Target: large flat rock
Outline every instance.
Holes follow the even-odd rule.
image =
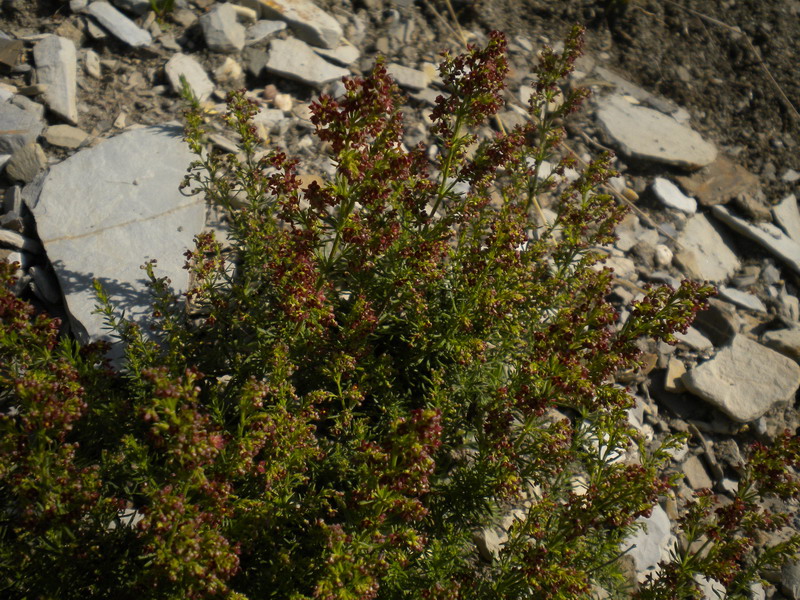
[[[146,322],[151,298],[145,286],[146,277],[139,266],[152,259],[158,259],[156,274],[170,278],[175,293],[183,292],[188,284],[188,272],[183,269],[183,252],[193,245],[193,236],[202,230],[205,220],[205,204],[201,198],[183,196],[178,188],[193,157],[182,138],[183,130],[175,125],[132,130],[77,153],[51,169],[44,182],[38,200],[30,207],[35,217],[39,234],[59,279],[74,330],[83,342],[110,338],[100,315],[93,314],[97,303],[92,284],[94,278],[99,279],[119,312],[142,325]],[[114,356],[120,356],[121,348],[115,347]]]
[[[685,226],[678,239],[680,249],[676,256],[677,261],[681,265],[688,276],[713,282],[721,282],[734,274],[741,263],[731,248],[731,244],[728,238],[711,223],[704,214],[699,213],[688,219]]]
[[[332,64],[315,53],[309,45],[300,40],[290,38],[285,40],[275,39],[270,42],[270,48],[268,58],[264,67],[269,73],[281,76],[316,87],[321,87],[326,83],[350,75],[350,71]]]
[[[277,19],[285,21],[292,29],[297,37],[310,44],[324,48],[337,48],[343,33],[342,27],[335,18],[315,5],[311,0],[258,0],[258,5],[263,16],[269,19]]]
[[[723,412],[735,421],[745,423],[753,421],[777,405],[791,400],[800,385],[800,368],[795,361],[738,333],[733,339],[730,345],[723,348],[712,359],[701,364],[684,375],[682,381],[688,390]]]
[[[713,145],[707,142],[695,131],[679,123],[673,118],[655,110],[630,103],[620,95],[611,95],[599,101],[597,116],[598,122],[605,131],[612,144],[628,157],[636,159],[656,162],[691,169],[698,169],[713,162],[717,155],[717,150]]]

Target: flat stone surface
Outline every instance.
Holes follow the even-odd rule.
[[[335,48],[330,49],[322,48],[314,48],[315,52],[333,63],[343,66],[348,66],[356,62],[360,57],[360,52],[358,48],[344,40],[344,42]]]
[[[713,487],[713,483],[708,474],[704,466],[698,457],[693,455],[684,461],[681,468],[690,487],[694,490],[705,488],[709,489]]]
[[[144,325],[149,314],[150,296],[144,284],[146,279],[140,266],[151,259],[158,259],[156,274],[170,278],[175,293],[185,290],[188,284],[188,272],[182,268],[184,261],[183,252],[193,245],[193,236],[202,230],[205,219],[205,204],[201,198],[183,196],[178,188],[193,157],[183,139],[183,130],[176,125],[135,129],[78,152],[52,168],[45,180],[38,201],[28,202],[37,222],[37,228],[59,280],[75,332],[83,342],[109,338],[101,316],[93,313],[97,304],[92,285],[93,278],[98,278],[110,296],[116,310],[125,312],[126,317]],[[119,358],[121,349],[115,345],[114,356]]]
[[[800,363],[800,328],[791,328],[789,329],[775,330],[766,332],[762,335],[761,340],[764,345]]]
[[[350,71],[332,64],[316,54],[309,45],[297,39],[290,38],[285,40],[275,39],[270,42],[270,49],[264,68],[270,73],[307,84],[318,88],[329,82],[350,75]]]
[[[800,243],[796,242],[777,227],[768,223],[762,223],[752,224],[733,214],[724,206],[718,205],[711,208],[714,216],[734,230],[758,243],[780,259],[800,275]]]
[[[424,89],[429,84],[428,76],[422,71],[404,66],[396,63],[390,63],[385,66],[388,73],[397,83],[401,87],[417,91]]]
[[[260,20],[246,30],[246,45],[255,44],[280,31],[287,27],[286,23],[282,21],[264,20]]]
[[[245,27],[237,21],[237,12],[233,5],[228,3],[214,5],[213,9],[199,18],[208,49],[216,52],[229,53],[241,51],[245,44]]]
[[[8,102],[1,102],[0,107],[0,154],[11,154],[17,149],[36,140],[42,131],[44,124],[34,114]]]
[[[671,117],[652,109],[632,104],[619,95],[612,95],[600,100],[597,115],[598,121],[614,145],[624,154],[631,158],[652,161],[692,169],[698,169],[714,161],[717,155],[717,150],[713,145],[707,142],[695,131],[679,123]]]
[[[730,345],[723,348],[712,358],[686,373],[682,379],[687,389],[727,415],[735,421],[745,423],[754,421],[778,404],[789,401],[800,386],[800,366],[794,361],[738,333],[733,339]]]
[[[775,221],[793,241],[800,243],[800,213],[795,195],[791,194],[785,198],[778,204],[772,208],[772,214]]]
[[[165,72],[172,88],[176,94],[180,94],[181,88],[181,75],[184,75],[190,87],[201,102],[207,100],[214,90],[214,85],[205,70],[196,59],[189,55],[178,53],[173,55],[165,65]]]
[[[292,29],[297,37],[310,44],[324,48],[334,48],[338,46],[343,34],[342,27],[336,19],[309,0],[259,0],[262,15],[270,19],[279,19],[285,21]]]
[[[50,145],[68,148],[78,148],[88,137],[88,133],[79,128],[64,124],[49,126],[44,132],[43,137]]]
[[[760,182],[758,177],[724,156],[718,156],[715,161],[696,173],[686,176],[677,176],[676,179],[687,193],[698,200],[701,205],[708,206],[727,203],[741,194],[752,196],[757,195],[760,188]]]
[[[110,4],[106,2],[97,1],[92,3],[87,7],[86,12],[92,16],[106,29],[117,38],[129,45],[135,47],[148,45],[153,41],[150,33],[140,28],[132,21]]]
[[[633,557],[638,573],[653,569],[657,566],[659,561],[666,557],[666,553],[671,545],[672,537],[670,531],[670,521],[668,516],[658,503],[653,508],[650,518],[640,517],[636,522],[645,524],[647,530],[639,530],[624,540],[621,546],[622,551],[634,546],[628,554]]]
[[[675,333],[675,336],[680,342],[685,344],[691,348],[700,352],[712,349],[714,346],[712,342],[698,330],[690,326],[685,334],[679,332]]]
[[[738,306],[756,312],[767,314],[767,308],[761,300],[756,296],[742,291],[735,288],[721,287],[718,289],[720,298]]]
[[[697,204],[696,200],[684,194],[675,184],[668,180],[657,176],[652,184],[651,189],[656,196],[665,206],[679,210],[687,214],[692,215],[696,213],[697,209]]]
[[[54,35],[49,35],[35,44],[33,52],[38,83],[46,84],[47,88],[43,95],[44,101],[52,112],[74,125],[78,123],[77,94],[77,55],[75,45],[71,40]]]
[[[702,214],[696,214],[687,221],[678,238],[678,242],[682,249],[677,252],[676,258],[683,267],[688,276],[713,282],[719,282],[725,280],[736,272],[740,263],[727,238]]]

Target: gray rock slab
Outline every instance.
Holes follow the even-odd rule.
[[[48,143],[54,146],[69,148],[77,148],[89,137],[88,133],[79,128],[64,124],[49,126],[44,132],[43,137]]]
[[[698,457],[693,455],[686,459],[682,465],[681,469],[687,480],[690,487],[694,490],[705,488],[712,489],[713,483],[704,466]]]
[[[319,48],[314,48],[315,52],[333,63],[346,67],[356,62],[360,57],[360,52],[357,47],[346,41],[333,49]]]
[[[309,0],[258,0],[262,15],[270,19],[279,19],[285,21],[292,29],[297,37],[310,44],[325,48],[334,48],[339,45],[343,32],[342,27],[336,19]]]
[[[41,246],[36,240],[27,237],[17,232],[0,228],[0,246],[6,246],[32,253],[37,253],[41,251]]]
[[[775,221],[793,241],[800,243],[800,213],[795,195],[791,194],[785,198],[778,204],[772,208],[772,214]]]
[[[77,98],[77,54],[75,46],[71,40],[55,35],[49,35],[36,43],[33,49],[37,80],[48,86],[43,95],[45,102],[51,111],[73,125],[77,124],[78,119]]]
[[[80,151],[52,168],[45,180],[37,201],[29,201],[39,233],[63,290],[73,329],[82,341],[109,339],[102,317],[94,312],[97,303],[91,282],[97,277],[109,294],[117,311],[124,311],[126,317],[144,326],[148,317],[150,300],[141,265],[151,259],[158,259],[156,274],[170,278],[175,293],[185,290],[188,284],[188,272],[183,269],[183,251],[193,246],[192,237],[203,229],[205,218],[205,204],[201,198],[183,196],[178,188],[193,157],[183,139],[183,130],[175,125],[132,130]],[[120,357],[121,348],[114,346],[113,356]]]
[[[282,21],[264,20],[260,20],[246,30],[246,45],[250,45],[255,44],[284,29],[287,27],[286,23]]]
[[[0,106],[0,154],[10,154],[28,143],[35,141],[41,133],[44,126],[43,122],[33,114],[9,102],[2,102]]]
[[[201,102],[209,98],[214,89],[214,85],[205,70],[196,59],[189,55],[178,53],[173,55],[165,65],[165,72],[173,90],[176,94],[180,94],[182,86],[181,81],[181,74],[185,77],[190,87],[194,93]]]
[[[47,163],[47,158],[39,143],[32,142],[16,150],[12,155],[5,167],[5,174],[10,180],[28,183],[32,181],[40,171],[46,167]]]
[[[767,308],[761,300],[757,296],[734,288],[724,287],[718,289],[720,298],[738,306],[756,312],[767,314]]]
[[[675,336],[680,342],[685,344],[696,351],[703,352],[712,349],[714,346],[712,342],[694,327],[689,327],[686,333],[676,333]]]
[[[622,153],[631,158],[656,162],[691,169],[698,169],[714,161],[718,152],[713,145],[707,142],[695,131],[679,123],[671,117],[652,109],[632,104],[620,95],[612,95],[600,100],[596,115],[599,123],[611,141]]]
[[[228,3],[216,4],[212,10],[200,17],[199,21],[203,32],[206,43],[209,49],[216,52],[228,53],[239,52],[244,48],[246,35],[245,27],[237,21],[237,12],[233,5]]]
[[[682,380],[687,389],[727,415],[735,421],[745,423],[754,421],[778,404],[789,401],[800,386],[800,366],[793,360],[740,334],[734,337],[730,345],[723,348],[712,358],[686,373]]]
[[[732,250],[730,242],[724,234],[702,214],[696,214],[688,220],[678,239],[681,250],[676,254],[676,258],[689,276],[713,282],[723,281],[735,273],[739,267],[740,261]]]
[[[397,83],[401,87],[416,91],[424,89],[428,84],[429,80],[427,75],[422,71],[404,66],[396,63],[389,63],[386,67],[388,73]]]
[[[797,273],[800,274],[800,243],[796,242],[777,227],[769,223],[761,223],[753,224],[735,215],[725,207],[721,205],[712,207],[713,215],[732,229],[758,243],[780,259]]]
[[[290,38],[285,40],[274,39],[270,43],[270,48],[267,60],[264,68],[270,73],[298,81],[318,88],[329,82],[350,75],[350,71],[332,64],[316,54],[310,46],[302,41]]]
[[[651,188],[656,197],[667,207],[676,209],[690,215],[696,214],[697,209],[697,204],[696,200],[686,195],[673,183],[665,178],[657,177],[652,184]]]
[[[107,2],[98,1],[92,3],[87,7],[86,12],[96,19],[99,23],[113,35],[125,43],[133,47],[144,46],[148,45],[153,41],[150,33],[140,28],[132,21],[119,11]]]

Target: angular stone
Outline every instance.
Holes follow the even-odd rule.
[[[682,470],[687,480],[690,487],[694,490],[705,488],[709,489],[713,487],[713,483],[700,459],[696,456],[691,456],[682,464]]]
[[[241,51],[245,44],[245,27],[238,22],[236,9],[231,3],[216,4],[213,9],[199,18],[208,49],[217,52],[228,53]]]
[[[34,114],[8,102],[1,102],[0,107],[0,154],[11,154],[16,150],[27,144],[36,140],[40,134],[44,125]]]
[[[97,1],[92,3],[87,7],[86,12],[92,16],[105,28],[113,35],[125,43],[133,47],[144,46],[149,45],[152,41],[151,34],[140,28],[123,14],[107,2]]]
[[[707,142],[695,131],[680,124],[673,118],[651,109],[634,105],[621,96],[614,95],[601,99],[597,113],[597,119],[614,145],[624,154],[631,158],[652,161],[690,169],[698,169],[712,162],[716,158],[717,152],[716,148]]]
[[[250,45],[255,44],[265,39],[271,35],[280,31],[287,27],[286,23],[282,21],[260,20],[246,30],[246,45]]]
[[[350,74],[349,70],[335,66],[316,54],[311,47],[302,41],[290,38],[286,40],[275,39],[270,42],[270,49],[267,61],[264,67],[268,72],[304,83],[318,88],[322,87],[325,83],[339,79]]]
[[[13,181],[20,181],[26,183],[31,182],[42,169],[46,167],[47,163],[47,159],[40,145],[34,142],[32,142],[15,151],[6,165],[5,169],[5,173],[8,178]]]
[[[652,185],[651,189],[656,196],[665,206],[679,210],[687,214],[692,215],[696,213],[697,207],[697,202],[692,198],[685,195],[675,184],[668,180],[657,176]]]
[[[77,55],[74,43],[70,40],[54,35],[49,35],[35,44],[34,49],[34,58],[38,82],[48,86],[43,95],[46,104],[52,112],[74,125],[78,121],[77,98]]]
[[[345,40],[345,42],[333,49],[314,48],[315,52],[330,61],[334,63],[345,67],[350,65],[357,61],[360,57],[360,53],[359,49]]]
[[[772,214],[776,222],[789,236],[794,241],[800,243],[800,213],[795,195],[791,194],[785,198],[778,204],[772,208]]]
[[[790,328],[788,329],[776,330],[765,332],[762,336],[761,340],[764,345],[784,355],[793,359],[797,362],[800,362],[800,328]]]
[[[298,38],[312,45],[327,48],[335,48],[339,43],[343,33],[341,26],[335,18],[318,7],[309,0],[259,0],[262,15],[267,18],[284,20],[292,29]]]
[[[712,349],[714,347],[713,343],[698,330],[694,327],[690,327],[685,334],[679,332],[675,334],[675,337],[682,343],[697,351],[701,352]]]
[[[676,357],[671,356],[668,363],[664,381],[664,389],[669,392],[674,393],[681,393],[685,388],[680,379],[686,372],[684,363]]]
[[[203,102],[208,99],[214,89],[214,85],[205,70],[196,59],[189,55],[178,53],[173,55],[165,65],[165,72],[173,90],[176,94],[180,94],[182,88],[181,75],[185,77],[189,86],[197,97],[199,101]]]
[[[752,224],[734,215],[724,206],[718,205],[711,208],[714,216],[734,230],[758,243],[784,262],[796,272],[800,274],[800,243],[794,241],[776,226],[768,223],[762,223]]]
[[[739,260],[736,255],[731,249],[731,244],[703,214],[697,214],[688,220],[678,239],[680,250],[676,253],[676,258],[689,276],[713,282],[723,281],[732,275],[739,267]]]
[[[741,307],[756,312],[767,314],[767,308],[761,300],[757,296],[739,290],[735,288],[723,287],[719,287],[719,297],[724,300]]]
[[[5,229],[0,228],[0,245],[7,246],[32,253],[37,253],[41,251],[41,245],[34,239],[26,237],[19,233]]]
[[[38,200],[30,200],[29,205],[35,217],[38,231],[61,284],[73,329],[83,342],[109,338],[101,316],[93,313],[97,303],[91,281],[96,277],[108,292],[117,311],[125,311],[125,317],[142,325],[145,332],[151,301],[140,266],[150,259],[158,259],[156,274],[171,278],[173,291],[180,293],[188,286],[188,272],[182,268],[184,262],[183,251],[193,246],[192,237],[203,229],[206,206],[200,197],[185,197],[178,189],[193,156],[184,142],[182,128],[164,126],[134,129],[80,151],[52,168],[45,180]],[[119,358],[121,348],[116,344],[112,355]]]
[[[800,386],[800,366],[794,361],[740,334],[734,337],[732,343],[721,350],[710,360],[706,361],[683,376],[682,381],[690,391],[727,415],[735,421],[745,423],[754,421],[778,404],[789,401]]]
[[[388,73],[397,83],[401,87],[417,91],[424,89],[429,84],[428,76],[422,71],[414,69],[395,63],[389,63],[386,67]]]
[[[711,164],[694,174],[687,176],[680,176],[676,177],[682,188],[690,195],[695,198],[704,206],[713,206],[719,204],[725,204],[742,194],[754,196],[758,194],[760,187],[760,183],[758,177],[723,156],[719,156]]]
[[[670,519],[658,503],[653,507],[650,517],[640,517],[636,523],[643,523],[645,528],[637,531],[624,540],[621,549],[626,550],[633,546],[628,554],[633,557],[637,572],[641,573],[655,568],[666,555],[673,539],[670,532]]]
[[[81,129],[67,125],[61,125],[49,126],[44,133],[44,138],[50,145],[68,148],[77,148],[89,137],[87,133]]]

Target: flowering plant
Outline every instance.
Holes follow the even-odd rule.
[[[612,380],[616,371],[637,366],[641,336],[673,342],[714,290],[693,282],[650,289],[631,306],[625,321],[606,299],[614,277],[597,248],[612,241],[622,210],[597,187],[613,173],[604,155],[571,184],[560,181],[572,158],[558,155],[562,121],[585,95],[577,89],[554,109],[558,86],[580,52],[581,34],[575,30],[560,54],[544,51],[527,124],[480,143],[473,131],[501,107],[506,67],[504,36],[493,32],[486,46],[445,58],[439,70],[448,93],[437,99],[431,131],[441,152],[431,170],[426,147],[404,148],[399,92],[380,61],[368,77],[348,80],[341,100],[323,96],[312,106],[313,122],[336,167],[334,177],[302,187],[295,162],[279,152],[263,152],[251,119],[257,107],[241,93],[231,93],[227,122],[240,136],[240,154],[206,153],[202,112],[195,101],[187,114],[187,141],[198,156],[184,185],[228,210],[230,246],[204,233],[186,258],[194,282],[182,300],[145,264],[153,294],[153,333],[118,318],[99,285],[100,309],[126,347],[126,367],[118,372],[105,363],[102,343],[83,347],[57,336],[57,322],[38,315],[4,288],[0,299],[0,520],[0,583],[9,597],[372,599],[587,598],[599,593],[667,594],[670,589],[694,593],[697,572],[737,586],[759,576],[746,544],[729,548],[720,531],[753,531],[783,524],[780,519],[754,518],[759,491],[796,495],[787,465],[799,459],[796,441],[758,449],[755,459],[786,476],[741,487],[741,501],[712,518],[709,497],[702,495],[683,523],[690,537],[701,528],[720,543],[718,566],[689,560],[633,592],[619,565],[622,543],[673,482],[660,474],[680,437],[651,449],[626,419],[634,399]],[[514,510],[503,547],[482,560],[474,536]],[[538,198],[555,194],[552,222],[541,219]],[[544,160],[559,161],[552,173],[544,177]],[[797,546],[789,543],[775,554],[787,557]],[[750,564],[746,577],[734,573]]]

